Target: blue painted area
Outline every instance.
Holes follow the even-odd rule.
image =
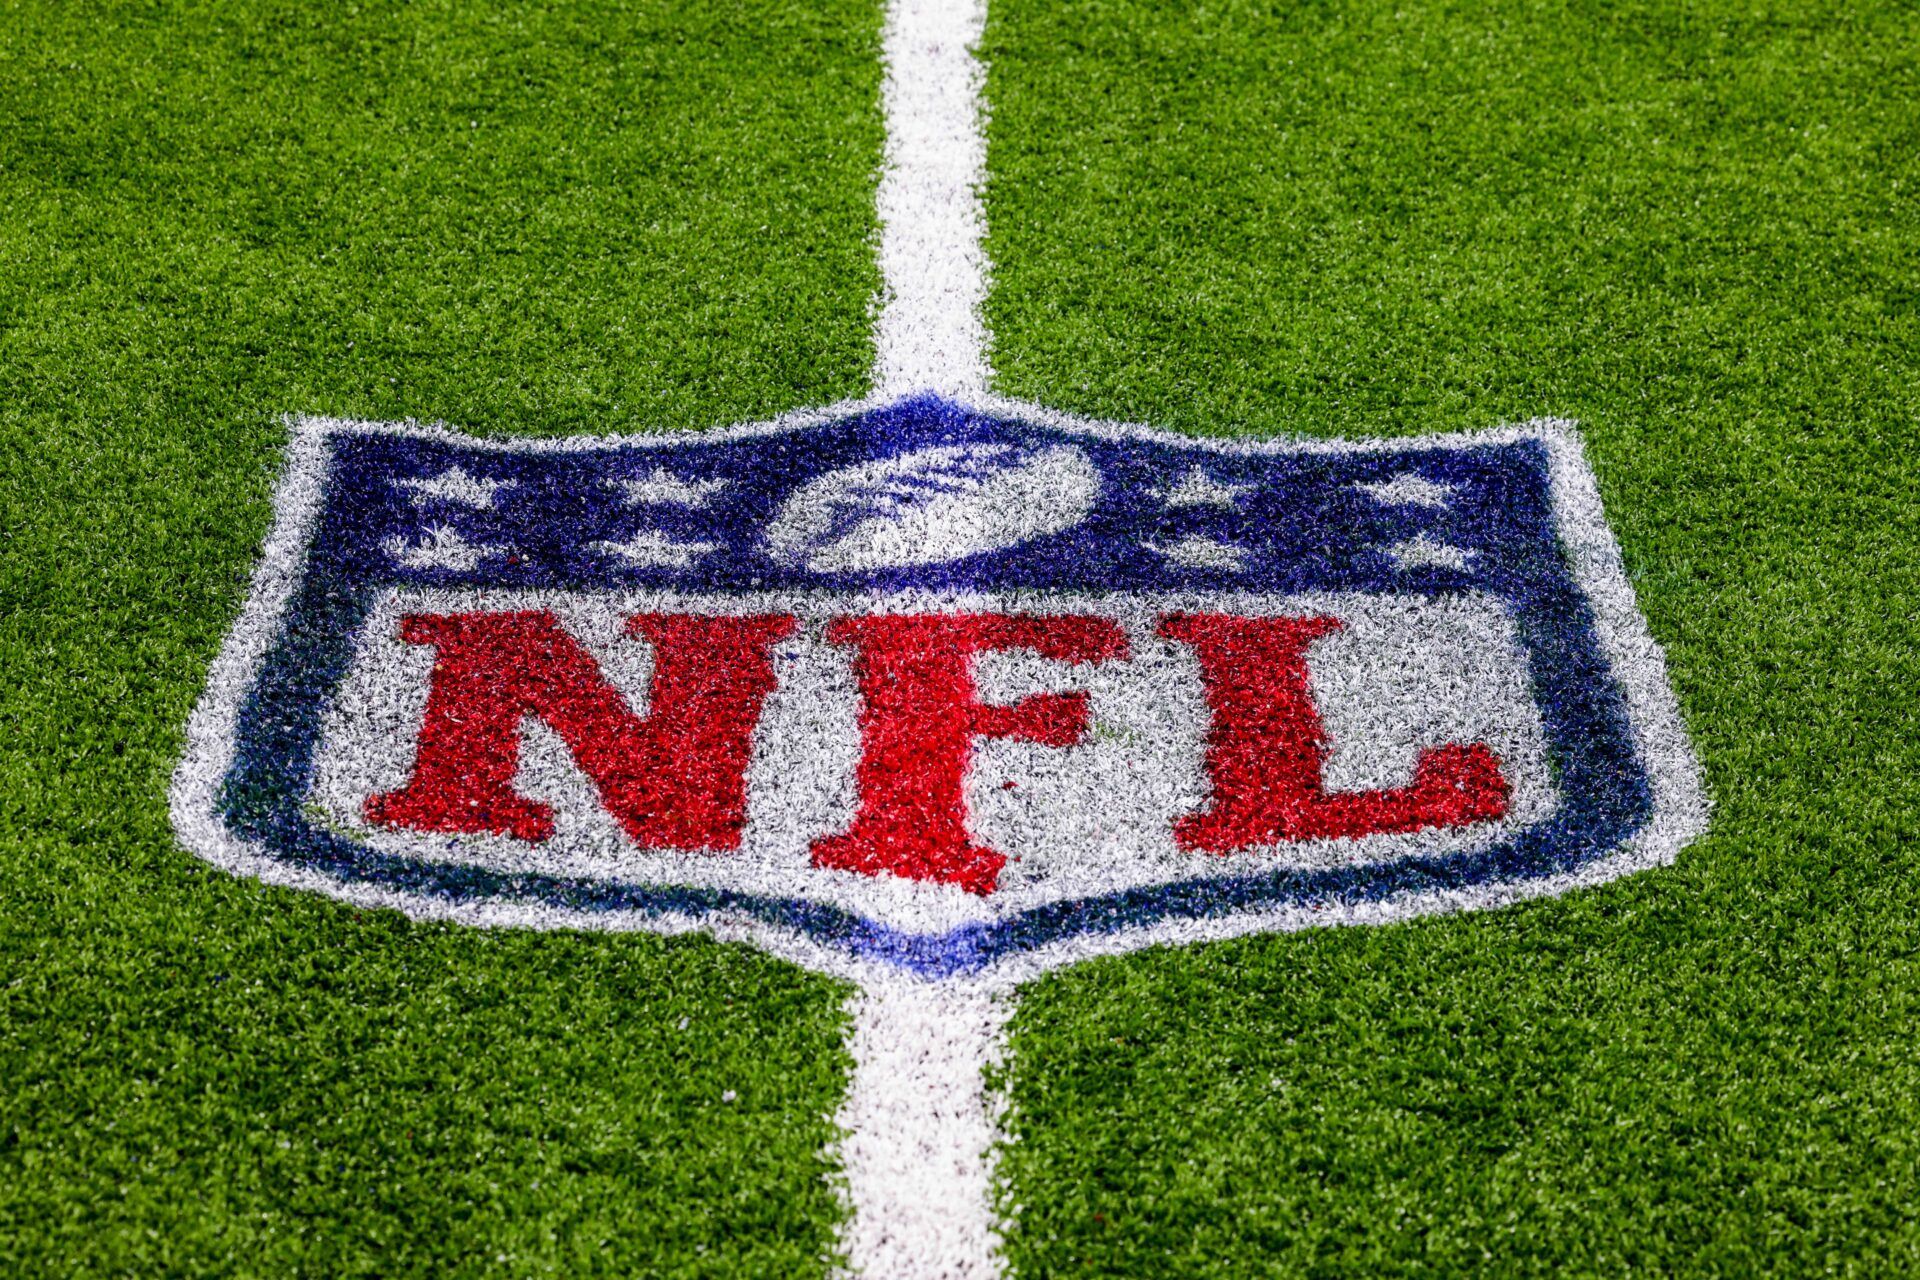
[[[1477,575],[1443,568],[1399,570],[1384,548],[1423,535],[1477,553],[1474,563],[1494,569],[1552,549],[1543,496],[1537,492],[1537,445],[1517,445],[1384,453],[1218,454],[1155,442],[1102,440],[994,418],[922,399],[799,432],[716,443],[687,442],[548,453],[494,451],[444,441],[371,433],[339,441],[332,496],[317,540],[351,581],[578,589],[654,585],[720,592],[801,587],[848,589],[950,588],[1139,591],[1232,586],[1260,590],[1416,590],[1473,585]],[[1084,451],[1103,479],[1091,517],[1073,529],[994,554],[948,564],[864,574],[817,574],[769,557],[760,539],[784,498],[803,484],[842,467],[944,445],[999,444],[1030,450],[1066,442]],[[468,572],[410,571],[394,562],[389,542],[417,543],[434,527],[451,528],[470,543],[512,548]],[[513,482],[487,510],[417,497],[395,480],[433,478],[457,465],[471,477]],[[625,541],[644,530],[678,542],[715,545],[692,568],[634,567],[593,544]],[[659,469],[684,480],[722,480],[726,485],[704,507],[629,504],[620,481],[643,479]],[[1250,555],[1245,572],[1182,568],[1148,547],[1197,535],[1243,547]],[[1218,482],[1255,486],[1233,507],[1167,507],[1157,494],[1196,465]],[[1385,505],[1354,486],[1410,473],[1455,488],[1447,509]]]
[[[853,952],[931,975],[961,974],[1061,939],[1257,908],[1363,902],[1401,893],[1520,881],[1574,870],[1613,851],[1647,820],[1652,790],[1616,687],[1555,534],[1544,448],[1535,442],[1356,452],[1222,454],[1171,442],[1090,438],[921,399],[793,433],[721,442],[686,440],[561,452],[514,452],[373,432],[336,437],[326,502],[288,618],[242,710],[236,757],[221,794],[228,824],[282,858],[342,878],[447,899],[532,898],[582,911],[746,914]],[[352,642],[373,594],[394,584],[592,589],[654,585],[708,594],[790,588],[889,591],[905,588],[1111,592],[1226,588],[1267,592],[1362,591],[1441,595],[1469,590],[1499,594],[1517,619],[1564,804],[1550,820],[1492,848],[1360,868],[1203,878],[1045,906],[937,936],[908,935],[821,903],[690,888],[648,888],[438,865],[387,855],[329,833],[303,811],[323,709],[351,657]],[[998,553],[947,564],[858,575],[814,574],[769,556],[760,539],[783,499],[801,484],[837,468],[944,444],[999,444],[1031,449],[1069,443],[1084,451],[1102,478],[1092,515],[1074,528]],[[470,542],[512,549],[466,571],[404,569],[388,548],[421,540],[431,526],[450,527]],[[718,547],[687,568],[634,568],[591,547],[646,531]],[[415,498],[399,481],[435,477],[456,464],[472,477],[514,481],[486,510]],[[682,479],[727,482],[706,506],[630,505],[618,481],[649,477],[659,467]],[[1148,548],[1196,534],[1246,549],[1241,571],[1183,568]],[[1232,507],[1168,507],[1157,495],[1197,465],[1215,482],[1255,486]],[[1386,505],[1356,486],[1411,474],[1453,489],[1445,508]],[[1385,548],[1419,537],[1474,552],[1465,569],[1399,566]]]

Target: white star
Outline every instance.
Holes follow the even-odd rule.
[[[1166,506],[1175,507],[1209,505],[1227,507],[1233,507],[1240,496],[1253,490],[1255,485],[1216,481],[1202,467],[1196,464],[1187,471],[1175,487],[1154,491]]]
[[[1151,543],[1144,544],[1151,550],[1173,562],[1188,567],[1237,571],[1244,568],[1247,552],[1242,548],[1199,536],[1189,535],[1167,547]]]
[[[1423,533],[1414,539],[1401,542],[1387,548],[1387,552],[1402,570],[1426,566],[1436,566],[1463,571],[1476,552],[1439,543]]]
[[[726,487],[728,482],[722,479],[685,480],[657,466],[650,475],[643,479],[617,481],[626,493],[628,505],[666,504],[694,507],[704,507],[711,497]]]
[[[457,465],[430,479],[413,478],[394,482],[400,487],[413,490],[415,506],[432,499],[454,502],[472,508],[491,508],[496,494],[501,490],[516,487],[517,481],[473,477]]]
[[[618,556],[637,566],[688,567],[699,557],[717,549],[719,544],[704,542],[676,543],[655,531],[639,531],[625,543],[599,541],[592,544],[592,548],[605,554]]]
[[[437,569],[471,573],[481,559],[507,552],[509,548],[499,546],[469,543],[455,530],[443,525],[427,528],[423,542],[411,543],[400,537],[389,538],[382,546],[402,566],[413,569]]]
[[[1419,506],[1445,509],[1456,486],[1432,481],[1411,472],[1398,474],[1389,481],[1359,483],[1353,486],[1365,492],[1377,502],[1391,506]]]

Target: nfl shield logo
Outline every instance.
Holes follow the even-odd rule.
[[[198,853],[238,870],[371,903],[483,922],[714,931],[838,972],[878,967],[938,978],[1017,972],[1145,943],[1506,902],[1664,861],[1701,824],[1702,800],[1658,654],[1636,612],[1575,438],[1556,423],[1401,443],[1225,443],[1068,419],[1009,404],[982,411],[931,398],[704,435],[539,443],[487,442],[423,428],[320,422],[302,428],[252,602],[214,673],[176,789],[176,823]]]

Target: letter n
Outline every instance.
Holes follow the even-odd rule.
[[[399,626],[404,642],[435,647],[435,661],[412,777],[403,790],[369,797],[364,812],[377,825],[430,832],[502,834],[537,843],[554,831],[552,808],[515,792],[524,717],[536,716],[556,732],[629,837],[641,847],[722,850],[738,849],[746,809],[745,776],[754,728],[774,682],[770,647],[796,628],[788,616],[638,615],[628,622],[626,633],[653,644],[653,667],[648,715],[637,717],[586,649],[562,628],[554,613],[536,610],[405,616]]]

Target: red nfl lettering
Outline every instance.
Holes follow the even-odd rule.
[[[368,797],[364,813],[377,826],[438,833],[491,833],[539,843],[555,830],[551,806],[515,792],[522,718],[534,714],[556,731],[627,835],[640,847],[727,851],[740,848],[753,734],[774,681],[771,646],[798,630],[794,617],[643,613],[626,621],[625,634],[653,645],[649,715],[637,717],[591,655],[547,610],[405,615],[398,626],[403,642],[435,648],[435,661],[411,779],[403,789]],[[996,888],[1006,855],[975,840],[964,789],[976,739],[1008,737],[1062,748],[1082,742],[1091,720],[1086,692],[1033,694],[1009,706],[979,701],[972,666],[980,653],[1020,648],[1070,664],[1128,659],[1127,633],[1112,620],[1082,615],[909,614],[835,618],[825,639],[851,648],[861,699],[857,815],[846,831],[814,840],[810,859],[817,868],[952,884],[982,896]],[[1504,817],[1511,788],[1487,744],[1446,744],[1420,753],[1411,786],[1329,793],[1322,778],[1329,741],[1309,688],[1307,650],[1342,625],[1335,617],[1174,614],[1160,618],[1157,633],[1193,648],[1211,714],[1204,761],[1212,795],[1208,807],[1175,820],[1174,843],[1187,850],[1222,854],[1279,842],[1366,836],[1459,826]]]
[[[654,658],[648,716],[638,718],[585,650],[548,610],[405,616],[399,627],[403,641],[436,648],[435,663],[412,778],[403,790],[369,797],[367,819],[381,826],[450,833],[493,833],[539,843],[555,830],[551,807],[515,793],[522,717],[535,714],[557,732],[629,837],[642,848],[738,849],[746,810],[745,773],[752,732],[774,680],[770,648],[796,628],[791,616],[637,615],[627,623],[626,634],[651,642]]]
[[[956,884],[977,895],[993,892],[1005,855],[975,843],[968,829],[964,784],[975,737],[1019,738],[1062,748],[1082,740],[1090,721],[1086,693],[1037,693],[1009,706],[979,703],[971,664],[978,653],[1023,647],[1055,660],[1078,663],[1127,658],[1130,649],[1126,633],[1111,620],[1082,616],[952,614],[840,618],[828,626],[828,640],[856,647],[855,667],[863,700],[860,716],[862,754],[858,770],[859,812],[849,831],[814,842],[812,864],[822,868]]]
[[[1312,642],[1341,628],[1339,619],[1328,617],[1242,617],[1224,614],[1174,615],[1161,618],[1159,634],[1192,645],[1199,662],[1212,720],[1205,757],[1212,790],[1210,807],[1177,820],[1174,839],[1181,848],[1222,854],[1274,842],[1396,833],[1497,819],[1505,815],[1510,789],[1494,753],[1483,743],[1451,744],[1422,751],[1409,787],[1358,792],[1328,793],[1321,772],[1329,743],[1309,688],[1306,652]]]

